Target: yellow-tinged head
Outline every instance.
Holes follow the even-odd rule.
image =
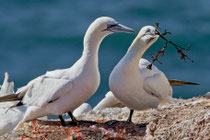
[[[140,39],[146,44],[144,45],[148,45],[151,46],[159,37],[159,35],[156,35],[155,32],[156,28],[152,26],[144,26],[139,32],[136,38]]]

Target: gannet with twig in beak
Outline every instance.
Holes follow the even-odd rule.
[[[144,26],[140,31],[137,36],[132,43],[124,57],[120,61],[115,67],[112,72],[109,78],[109,85],[110,89],[114,95],[119,101],[130,109],[130,113],[129,117],[127,121],[131,122],[132,116],[134,110],[142,110],[150,108],[157,108],[160,103],[166,102],[170,100],[172,96],[172,89],[168,80],[162,73],[150,73],[145,77],[139,69],[139,62],[146,50],[157,40],[159,36],[155,34],[155,27],[151,26]]]

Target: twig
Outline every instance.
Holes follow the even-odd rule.
[[[152,66],[155,61],[157,61],[161,64],[163,63],[159,61],[158,58],[161,53],[163,57],[164,56],[167,54],[165,54],[165,50],[168,45],[169,44],[170,44],[175,47],[178,53],[180,54],[180,58],[184,60],[185,62],[187,57],[187,59],[189,59],[192,63],[194,62],[191,58],[190,59],[188,55],[187,55],[182,51],[189,51],[191,47],[190,45],[186,48],[183,47],[178,45],[164,37],[165,35],[170,34],[171,34],[171,32],[167,32],[167,30],[163,31],[165,32],[161,34],[158,30],[159,28],[159,23],[157,22],[155,22],[156,27],[155,32],[155,34],[160,36],[165,42],[164,46],[161,50],[157,51],[158,52],[151,55],[153,59],[152,58],[151,65],[150,63],[147,67],[150,71],[152,68]]]

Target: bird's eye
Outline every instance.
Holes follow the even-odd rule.
[[[107,25],[107,29],[111,28],[118,25],[118,23],[114,24],[109,24]]]
[[[146,32],[147,34],[147,32],[151,32],[151,29],[147,29]]]
[[[107,24],[107,28],[101,31],[104,32],[102,31],[107,31],[112,28],[118,25],[118,23],[114,24]]]

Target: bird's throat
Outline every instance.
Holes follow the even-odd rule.
[[[125,56],[126,58],[127,56],[126,60],[127,58],[131,63],[135,63],[134,65],[138,66],[139,61],[142,57],[145,52],[145,51],[150,47],[146,45],[144,41],[139,38],[136,38],[131,45],[128,50]]]

